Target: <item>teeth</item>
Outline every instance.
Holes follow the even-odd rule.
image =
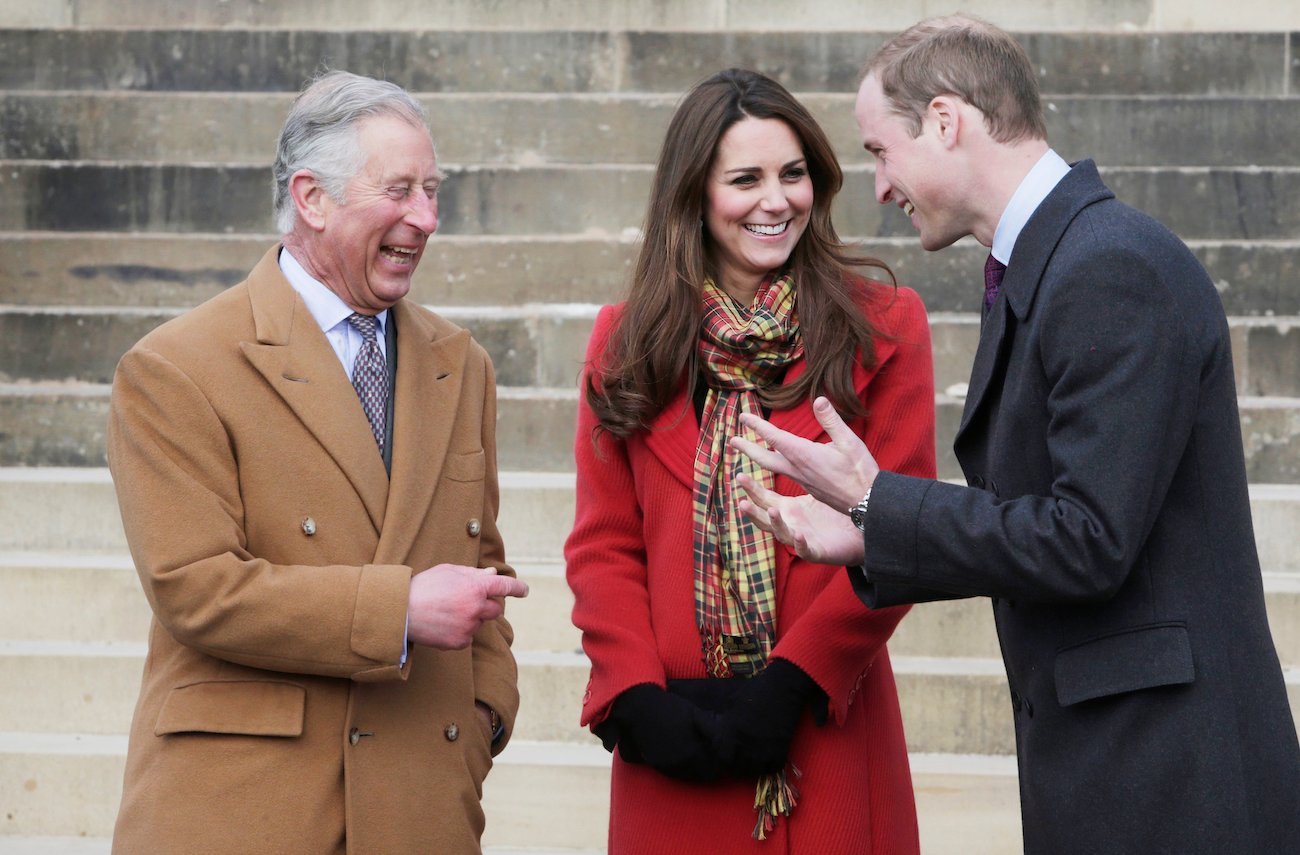
[[[913,214],[915,209],[912,203],[910,201],[904,203],[903,209],[906,215],[910,218]]]
[[[757,234],[771,236],[782,234],[788,226],[789,221],[773,225],[746,224],[745,228],[750,231]]]
[[[399,247],[393,246],[384,246],[381,250],[385,256],[397,263],[405,264],[409,262],[413,263],[417,250],[412,248]]]

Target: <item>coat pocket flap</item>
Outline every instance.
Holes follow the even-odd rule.
[[[1164,624],[1137,628],[1094,639],[1062,650],[1056,656],[1054,673],[1058,700],[1062,707],[1093,699],[1153,687],[1192,683],[1196,677],[1190,642],[1185,625]]]
[[[155,725],[155,735],[195,732],[287,737],[299,737],[303,730],[306,692],[302,686],[285,682],[259,681],[212,681],[174,688],[164,702]]]
[[[482,481],[485,477],[486,471],[486,456],[484,450],[480,449],[474,452],[464,453],[449,453],[444,460],[443,475],[450,480],[466,482]]]

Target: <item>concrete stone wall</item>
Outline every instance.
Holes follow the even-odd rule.
[[[796,5],[786,0],[445,0],[196,0],[7,0],[0,8],[0,27],[65,28],[299,28],[307,20],[316,29],[485,30],[747,30],[754,31],[850,30],[901,30],[921,18],[962,10],[1015,30],[1188,31],[1247,31],[1276,32],[1300,29],[1300,6],[1281,0],[1103,0],[971,0],[961,3],[939,0],[900,0],[886,4],[873,0],[804,0]]]

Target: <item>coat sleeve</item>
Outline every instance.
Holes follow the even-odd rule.
[[[1001,498],[983,490],[883,473],[874,489],[867,534],[867,573],[879,603],[896,602],[915,585],[962,595],[983,595],[1039,602],[1078,603],[1107,601],[1124,585],[1153,526],[1193,427],[1201,366],[1200,347],[1175,306],[1166,278],[1198,276],[1191,256],[1154,263],[1148,252],[1125,249],[1097,234],[1078,239],[1095,249],[1056,266],[1051,282],[1042,284],[1029,323],[1038,331],[1037,348],[1023,357],[1037,360],[1047,392],[1044,401],[1023,404],[1044,407],[1050,487],[1044,494]]]
[[[513,729],[519,705],[517,664],[511,650],[514,636],[512,628],[504,616],[493,621],[485,622],[475,634],[472,644],[472,657],[476,698],[489,706],[500,716],[504,729],[503,737],[492,745],[493,754],[499,753],[508,742]],[[506,563],[503,540],[497,522],[499,511],[499,483],[495,436],[496,416],[496,392],[494,370],[486,353],[480,353],[486,370],[482,416],[482,441],[487,465],[482,513],[479,517],[482,523],[479,567],[493,567],[501,575],[515,575],[514,570]]]
[[[257,668],[371,681],[404,678],[399,668],[411,570],[401,565],[311,566],[276,564],[248,552],[235,446],[210,400],[192,379],[161,353],[139,345],[122,358],[115,376],[107,435],[108,455],[128,543],[146,595],[161,626],[179,642],[212,657]]]
[[[574,594],[573,622],[582,632],[582,645],[591,663],[591,678],[583,700],[581,724],[599,724],[608,714],[611,703],[623,690],[645,682],[666,686],[665,673],[657,649],[650,608],[643,517],[625,443],[604,432],[595,440],[596,417],[580,390],[574,451],[576,470],[575,522],[564,548],[567,580]],[[585,389],[586,378],[599,362],[617,310],[607,306],[599,313],[587,351],[586,365],[580,389]]]
[[[931,340],[925,308],[916,292],[900,288],[890,306],[875,320],[883,335],[876,349],[880,362],[861,396],[868,415],[854,426],[882,468],[922,478],[935,477],[935,405]],[[842,722],[847,714],[853,690],[908,610],[907,605],[878,610],[867,609],[855,594],[848,574],[842,568],[831,572],[828,583],[808,609],[783,634],[771,655],[791,661],[809,674],[828,695],[832,714]],[[814,569],[794,556],[790,573],[800,574]],[[782,478],[777,487],[788,494],[802,492],[793,483]]]

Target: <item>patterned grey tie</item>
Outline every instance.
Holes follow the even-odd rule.
[[[377,342],[377,322],[376,317],[355,313],[348,317],[348,322],[361,334],[364,340],[353,367],[352,380],[382,456],[384,447],[386,400],[388,385],[386,362]]]

